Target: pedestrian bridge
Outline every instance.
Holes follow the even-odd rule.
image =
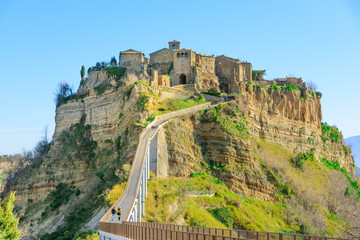
[[[100,220],[100,240],[123,240],[127,239],[142,240],[223,240],[241,239],[284,240],[329,240],[333,239],[339,240],[342,238],[335,238],[318,236],[278,233],[249,231],[244,230],[209,228],[204,227],[164,224],[141,222],[141,218],[145,215],[145,201],[147,194],[147,181],[150,175],[150,143],[160,128],[173,118],[195,113],[202,110],[214,107],[209,103],[205,103],[200,105],[158,116],[140,133],[139,142],[126,187],[125,191]],[[112,221],[111,216],[111,209],[120,207],[122,211],[121,221]]]

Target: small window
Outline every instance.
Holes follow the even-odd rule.
[[[207,61],[206,57],[205,60],[206,61]]]
[[[139,54],[137,54],[137,57],[139,57]]]
[[[184,55],[186,59],[188,57],[188,53],[186,53]]]
[[[180,58],[180,53],[177,53],[177,58]]]
[[[124,60],[122,60],[122,63],[124,63]]]
[[[184,61],[181,61],[181,65],[184,65]]]
[[[207,69],[207,65],[205,65],[205,69]]]
[[[144,67],[144,63],[142,63],[141,66],[142,70]]]
[[[165,53],[162,55],[165,56]]]
[[[121,54],[121,57],[124,57],[124,54]]]

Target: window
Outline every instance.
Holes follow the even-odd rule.
[[[206,61],[207,61],[206,57],[205,60]]]
[[[124,57],[124,54],[121,54],[121,57]]]
[[[124,63],[124,60],[122,60],[122,63]]]
[[[137,54],[137,57],[139,57],[139,54]]]
[[[181,53],[181,58],[185,57],[184,56],[184,53]]]
[[[181,61],[181,65],[184,65],[184,61]]]
[[[141,66],[142,70],[144,67],[144,63],[142,63]]]
[[[185,53],[184,56],[186,59],[188,57],[188,53]]]
[[[163,56],[165,56],[165,53],[163,53]]]
[[[174,43],[172,46],[173,51],[174,50],[176,50],[176,45]]]
[[[161,63],[161,61],[158,61],[158,63]]]
[[[205,69],[207,69],[207,65],[205,65]]]
[[[180,53],[177,53],[177,58],[180,58]]]

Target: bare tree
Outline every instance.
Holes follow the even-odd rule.
[[[307,88],[312,91],[316,92],[317,90],[317,86],[314,82],[310,81],[306,83]]]

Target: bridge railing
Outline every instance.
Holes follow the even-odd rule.
[[[221,235],[198,232],[189,232],[185,231],[181,228],[172,229],[160,228],[148,226],[141,224],[136,224],[133,222],[124,222],[121,224],[109,223],[109,227],[108,231],[113,231],[111,233],[124,239],[143,240],[198,240],[232,240],[239,239],[250,240],[245,238],[239,237],[225,236]],[[101,236],[106,236],[111,239],[115,239],[111,234],[107,234],[100,231]]]
[[[225,237],[225,239],[242,239],[265,240],[346,240],[346,238],[340,238],[330,237],[311,235],[295,234],[289,233],[278,233],[272,232],[254,231],[246,230],[226,229],[214,228],[194,226],[188,226],[168,224],[157,223],[149,222],[125,222],[125,224],[144,227],[154,229],[166,229],[164,230],[183,232],[192,233],[205,234],[213,236],[218,236]],[[167,239],[166,237],[162,239]]]

